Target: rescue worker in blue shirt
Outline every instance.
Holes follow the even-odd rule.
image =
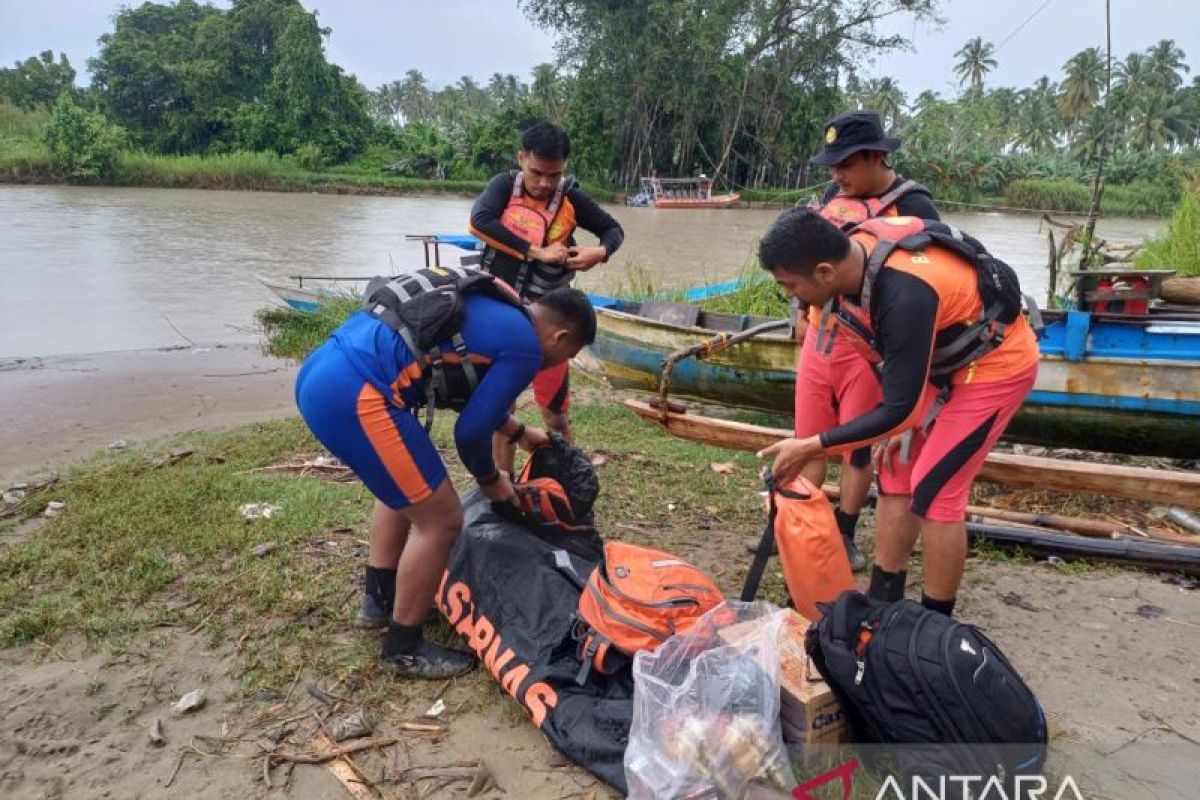
[[[318,440],[358,476],[377,499],[371,516],[366,587],[357,623],[363,627],[387,627],[381,654],[384,665],[403,678],[443,679],[463,674],[475,664],[472,655],[423,640],[422,624],[427,619],[452,546],[463,525],[463,508],[440,456],[416,412],[432,400],[428,354],[415,354],[404,334],[368,310],[356,312],[307,358],[297,378],[296,397],[302,416]],[[484,494],[497,503],[514,502],[516,496],[509,477],[496,466],[492,453],[492,435],[497,432],[529,452],[549,441],[544,431],[520,424],[509,411],[540,369],[566,362],[595,339],[595,313],[585,293],[567,287],[549,293],[528,306],[479,292],[462,295],[465,318],[458,333],[458,349],[449,340],[438,346],[449,394],[436,402],[460,410],[453,434],[459,457]],[[461,358],[465,355],[478,382],[473,388],[464,384]]]

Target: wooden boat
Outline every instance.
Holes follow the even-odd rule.
[[[283,283],[260,275],[253,276],[287,305],[299,311],[315,312],[324,301],[339,294],[336,284],[352,284],[351,293],[360,285],[370,280],[375,276],[323,276],[295,275],[289,276],[296,284]],[[441,265],[439,245],[447,244],[469,252],[459,260],[465,267],[478,264],[478,255],[473,253],[481,248],[481,242],[468,234],[444,234],[428,235],[406,235],[406,240],[420,242],[424,245],[425,266]],[[690,304],[734,292],[740,287],[741,281],[736,279],[687,289],[682,292],[683,299]],[[596,309],[616,307],[628,301],[618,297],[596,293],[587,294]],[[304,287],[305,280],[336,285],[332,288],[327,285]]]
[[[1042,358],[1037,384],[1005,435],[1012,442],[1177,458],[1195,458],[1200,452],[1200,317],[1186,314],[1132,315],[1045,311],[1046,331],[1040,343]],[[669,353],[700,343],[720,332],[738,332],[763,322],[768,318],[705,312],[679,304],[623,302],[599,310],[597,339],[590,349],[591,358],[614,387],[657,391],[662,363]],[[671,377],[671,393],[721,404],[792,415],[797,346],[786,330],[778,334],[765,334],[701,360],[689,359],[677,363]]]
[[[284,283],[259,275],[253,276],[287,305],[299,311],[314,312],[327,299],[345,292],[354,293],[360,285],[370,280],[375,276],[336,276],[294,275],[288,276],[295,284]],[[440,233],[436,234],[410,234],[405,236],[406,241],[420,242],[423,247],[425,268],[441,264],[440,245],[448,245],[470,253],[480,250],[481,242],[470,234]],[[463,263],[477,263],[479,255],[462,257]],[[304,287],[305,280],[322,284],[316,287]],[[351,284],[348,289],[344,286],[340,288],[336,284]]]
[[[702,175],[698,178],[641,178],[641,197],[652,203],[657,208],[725,208],[740,200],[740,194],[732,193],[717,195],[712,195],[713,179]]]
[[[306,288],[302,286],[283,283],[261,276],[256,275],[255,278],[287,305],[294,309],[305,312],[315,312],[325,300],[332,296],[333,292],[326,288]]]
[[[1170,505],[1200,508],[1200,473],[1093,463],[995,452],[990,452],[979,474],[979,480],[1006,485],[1089,492]],[[790,430],[724,420],[673,410],[666,413],[644,401],[626,399],[624,405],[642,419],[659,425],[674,436],[691,441],[727,448],[755,452],[792,434]]]

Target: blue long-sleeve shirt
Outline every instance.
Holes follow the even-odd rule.
[[[480,376],[479,384],[462,408],[454,429],[456,449],[465,467],[477,478],[489,478],[496,470],[491,450],[491,434],[505,422],[516,399],[529,385],[540,367],[542,358],[541,346],[530,318],[519,309],[489,297],[473,294],[465,297],[466,317],[461,335]],[[401,338],[394,330],[363,311],[352,315],[332,336],[363,377],[397,405],[414,409],[426,402],[425,380],[414,376],[414,358]],[[456,358],[449,342],[439,345],[442,352],[450,363]]]

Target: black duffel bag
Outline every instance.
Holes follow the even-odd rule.
[[[623,758],[632,719],[633,680],[629,669],[613,676],[594,672],[582,686],[575,681],[582,667],[573,633],[581,588],[597,564],[555,545],[526,526],[497,514],[491,502],[477,490],[464,499],[465,526],[454,547],[436,599],[440,612],[506,692],[520,704],[533,723],[559,752],[622,792],[626,791]]]
[[[977,628],[932,611],[909,599],[890,603],[871,600],[858,591],[847,591],[825,609],[824,617],[809,629],[806,647],[816,666],[844,706],[855,742],[882,744],[895,769],[905,776],[927,777],[973,775],[1008,780],[1016,776],[1039,774],[1046,758],[1047,728],[1044,712],[1031,690],[995,644]]]

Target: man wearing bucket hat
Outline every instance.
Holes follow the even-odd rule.
[[[886,158],[902,144],[899,138],[886,136],[878,113],[858,110],[841,115],[826,123],[823,150],[811,159],[812,164],[830,168],[832,179],[819,204],[814,207],[824,218],[847,229],[872,217],[901,215],[933,220],[941,219],[928,189],[897,174]],[[843,336],[820,337],[822,309],[809,308],[809,326],[796,325],[800,342],[795,395],[795,435],[801,438],[814,435],[873,410],[882,400],[881,387],[871,367]],[[854,540],[859,514],[872,481],[869,447],[848,453],[841,468],[841,495],[835,514],[855,571],[866,566]],[[817,486],[824,481],[827,465],[826,458],[812,459],[802,473]]]

